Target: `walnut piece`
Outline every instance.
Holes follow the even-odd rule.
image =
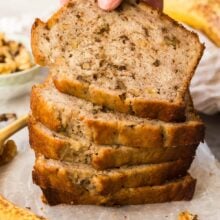
[[[8,74],[21,71],[26,70],[32,67],[33,65],[30,54],[24,46],[24,45],[18,42],[11,40],[7,40],[4,35],[5,34],[0,33],[0,74]]]
[[[190,212],[186,211],[183,211],[185,212],[181,212],[178,217],[178,220],[199,220],[197,215],[191,214]]]

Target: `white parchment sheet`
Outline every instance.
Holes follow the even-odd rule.
[[[62,205],[53,207],[43,204],[40,197],[41,193],[40,189],[32,183],[32,179],[31,174],[34,161],[34,152],[29,148],[27,128],[14,136],[14,138],[19,146],[19,154],[12,163],[0,168],[0,193],[13,202],[22,207],[30,207],[32,211],[40,215],[42,215],[52,220],[122,220],[126,219],[133,220],[176,220],[177,216],[180,211],[188,210],[193,213],[198,214],[200,220],[216,220],[220,219],[220,166],[211,153],[206,144],[201,144],[198,149],[196,158],[191,169],[191,173],[198,181],[195,196],[193,200],[189,202],[176,202],[163,204],[145,205],[131,206],[116,208],[89,206],[76,206]]]

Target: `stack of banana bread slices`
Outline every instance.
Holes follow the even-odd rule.
[[[33,172],[33,181],[41,187],[45,202],[54,205],[62,203],[73,204],[119,205],[154,203],[183,200],[190,200],[194,193],[196,182],[187,172],[194,158],[197,147],[204,137],[204,125],[195,111],[189,92],[189,84],[203,52],[203,47],[195,34],[190,32],[165,15],[143,3],[136,4],[125,1],[116,11],[106,12],[99,9],[95,0],[71,0],[45,23],[37,19],[32,27],[32,47],[36,62],[44,66],[48,66],[51,73],[44,83],[33,87],[31,97],[31,111],[29,119],[29,125],[30,143],[36,154],[36,159]]]

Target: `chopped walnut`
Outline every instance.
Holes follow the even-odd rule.
[[[154,88],[147,88],[145,89],[146,93],[147,93],[151,95],[157,94],[157,90]]]
[[[160,60],[156,59],[153,64],[155,67],[161,66],[160,65]]]
[[[119,89],[124,90],[126,89],[126,86],[123,81],[122,81],[118,79],[117,78],[116,83],[115,89]]]
[[[30,54],[29,53],[25,47],[20,43],[11,40],[9,41],[5,39],[4,34],[0,33],[0,74],[6,74],[22,71],[31,68],[33,65]]]
[[[178,220],[198,220],[198,216],[190,213],[187,211],[183,211],[185,212],[181,212],[178,217]]]
[[[84,70],[89,70],[91,68],[91,64],[88,62],[83,63],[81,64],[81,68]]]
[[[99,26],[95,32],[97,34],[109,33],[110,27],[108,23],[104,23],[100,26]]]
[[[165,44],[169,46],[173,46],[174,49],[176,49],[177,45],[181,43],[180,42],[175,36],[169,37],[170,36],[165,36],[164,38]]]

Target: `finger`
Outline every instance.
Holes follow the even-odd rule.
[[[67,3],[69,1],[67,0],[60,0],[60,2],[62,5]]]
[[[160,10],[163,10],[163,0],[141,0],[147,3],[153,7]]]
[[[101,9],[105,10],[110,11],[116,8],[121,4],[122,0],[98,0],[98,5]]]

